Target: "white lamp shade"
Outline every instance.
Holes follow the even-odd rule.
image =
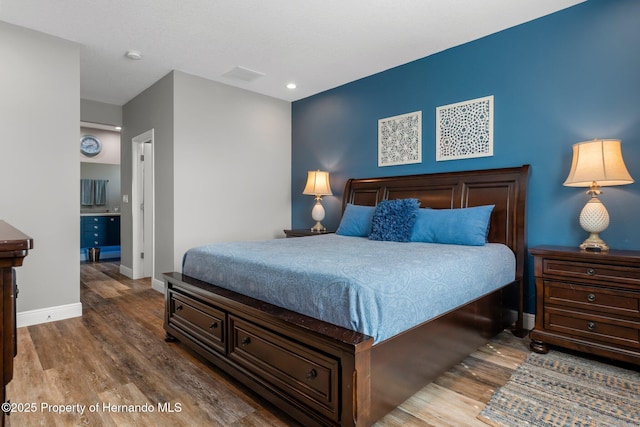
[[[598,198],[600,192],[599,187],[629,184],[634,182],[626,168],[622,157],[620,140],[611,139],[603,140],[594,139],[593,141],[584,141],[573,145],[573,155],[571,169],[567,178],[563,185],[578,187],[590,187],[588,193],[591,197],[580,214],[580,223],[583,229],[589,233],[589,237],[579,246],[582,250],[609,251],[609,247],[598,235],[608,227],[610,219],[606,208]]]
[[[329,173],[325,171],[316,170],[318,171],[308,171],[308,176],[306,185],[302,193],[306,195],[323,196],[328,195],[332,195],[329,179]]]
[[[621,144],[620,140],[611,139],[601,140],[597,140],[580,142],[573,145],[573,156],[571,169],[567,178],[563,185],[567,186],[582,187],[590,187],[594,181],[599,186],[609,186],[629,184],[635,182],[627,170],[621,152]]]

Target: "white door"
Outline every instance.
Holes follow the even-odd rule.
[[[153,276],[154,260],[154,167],[153,138],[154,134],[152,129],[132,139],[132,198],[131,202],[132,214],[132,228],[133,234],[132,243],[133,263],[132,267],[134,279]]]

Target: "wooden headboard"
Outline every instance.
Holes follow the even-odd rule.
[[[421,202],[421,206],[438,209],[453,208],[461,208],[485,205],[495,205],[490,221],[489,242],[502,243],[510,247],[516,255],[516,280],[520,281],[520,305],[523,299],[522,281],[526,256],[526,194],[529,170],[529,164],[519,167],[485,170],[469,171],[348,180],[345,187],[342,207],[344,212],[347,203],[362,205],[375,206],[379,201],[403,198],[416,198]]]

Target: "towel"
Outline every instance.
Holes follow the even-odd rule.
[[[81,183],[80,187],[81,193],[81,206],[92,206],[94,199],[94,186],[93,180],[87,179],[81,179]]]
[[[94,180],[95,196],[95,205],[99,206],[102,205],[106,205],[107,201],[107,194],[106,189],[108,180]]]

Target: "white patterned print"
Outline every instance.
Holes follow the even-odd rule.
[[[493,156],[493,97],[491,96],[437,108],[437,144],[436,161],[489,156]]]
[[[421,116],[421,111],[382,119],[378,121],[379,142],[378,155],[378,166],[387,166],[404,164],[421,163],[422,159]]]

